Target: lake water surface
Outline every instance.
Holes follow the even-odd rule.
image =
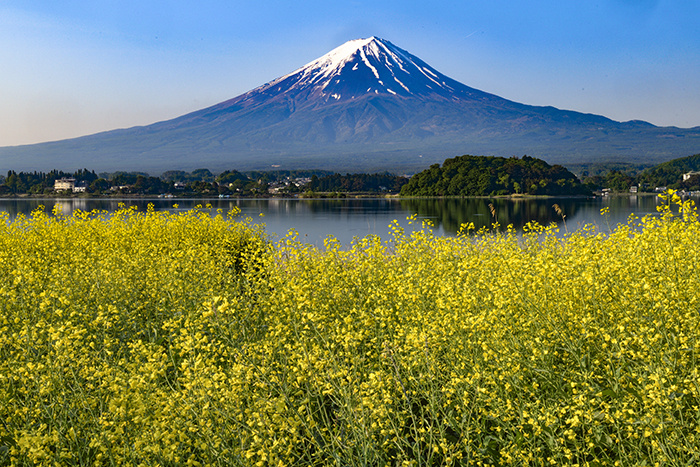
[[[556,221],[564,234],[564,225],[552,206],[558,203],[566,217],[567,230],[572,231],[586,224],[595,224],[607,231],[606,219],[599,213],[602,208],[608,207],[610,211],[608,220],[612,226],[626,222],[631,213],[640,216],[657,213],[656,207],[661,201],[654,195],[591,197],[590,198],[532,198],[524,199],[490,198],[438,199],[431,198],[323,199],[200,199],[161,199],[70,198],[62,199],[16,198],[0,199],[0,211],[7,211],[12,219],[19,214],[27,215],[41,205],[50,213],[55,204],[59,204],[64,214],[68,215],[77,210],[89,211],[95,209],[112,212],[118,209],[120,203],[145,211],[151,202],[157,210],[181,211],[191,209],[197,205],[210,204],[213,209],[221,209],[226,212],[236,207],[245,215],[260,223],[265,223],[267,232],[282,237],[291,229],[297,230],[300,239],[320,246],[326,236],[333,235],[346,246],[355,238],[370,235],[388,236],[388,224],[397,219],[403,226],[407,226],[406,218],[415,214],[419,220],[428,219],[435,225],[434,232],[439,235],[455,235],[463,223],[473,223],[477,229],[493,222],[489,204],[493,204],[498,222],[504,226],[512,223],[517,230],[531,220],[546,225]]]

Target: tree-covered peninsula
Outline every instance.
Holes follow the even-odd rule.
[[[400,192],[402,196],[486,196],[520,194],[537,195],[583,195],[590,194],[589,190],[581,184],[577,177],[563,166],[549,164],[542,160],[528,156],[509,158],[466,155],[445,160],[442,166],[435,164],[428,169],[413,176],[407,184],[403,186]]]

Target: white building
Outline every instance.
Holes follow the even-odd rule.
[[[682,177],[683,181],[686,181],[695,175],[700,175],[700,171],[690,171],[692,172],[684,173]]]
[[[75,179],[71,178],[67,178],[62,178],[54,181],[54,190],[59,191],[68,190],[73,191],[75,187]]]
[[[73,188],[73,192],[76,193],[84,193],[87,191],[88,185],[86,181],[81,181],[76,184]]]

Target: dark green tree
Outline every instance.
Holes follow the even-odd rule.
[[[560,165],[551,166],[544,161],[527,156],[521,158],[513,157],[509,158],[467,155],[445,160],[442,167],[436,163],[424,171],[413,176],[401,190],[402,196],[487,196],[523,193],[534,195],[578,195],[589,194],[590,190],[583,186],[576,176]]]

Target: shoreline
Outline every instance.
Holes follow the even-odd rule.
[[[0,199],[8,200],[17,199],[43,199],[50,200],[73,199],[96,200],[102,199],[107,200],[171,200],[200,199],[204,200],[265,199],[325,199],[330,200],[339,199],[478,199],[532,200],[539,199],[587,199],[624,198],[658,196],[660,192],[616,193],[605,193],[595,192],[591,195],[533,195],[521,194],[482,196],[402,196],[396,193],[348,192],[316,192],[312,193],[267,194],[259,196],[246,196],[236,195],[218,196],[206,194],[196,194],[192,193],[182,194],[153,195],[143,194],[106,194],[64,193],[53,195],[44,193],[40,194],[12,194],[0,195]],[[692,192],[685,192],[680,195],[686,197],[698,197],[700,194]]]

